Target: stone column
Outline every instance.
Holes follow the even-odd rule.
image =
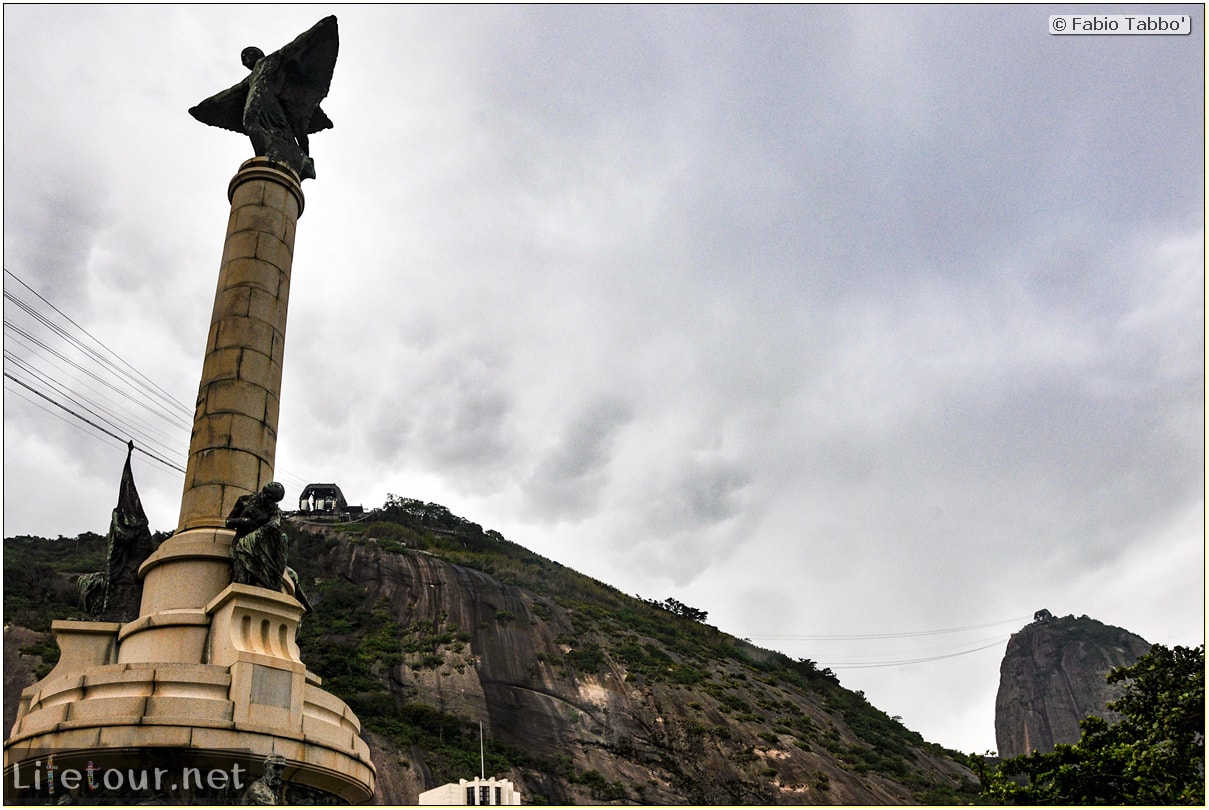
[[[260,157],[245,162],[228,187],[231,208],[199,390],[178,528],[178,532],[196,528],[222,528],[238,497],[256,491],[273,477],[288,299],[296,223],[305,205],[299,179],[284,167]]]
[[[85,770],[98,751],[110,762],[127,762],[145,774],[158,765],[240,764],[245,774],[260,767],[270,754],[285,758],[284,777],[300,795],[359,804],[374,795],[375,769],[357,717],[344,702],[321,689],[321,680],[302,663],[294,635],[304,608],[286,592],[231,583],[230,547],[235,533],[224,524],[238,497],[257,491],[273,477],[287,307],[295,228],[304,204],[299,178],[289,169],[260,157],[245,162],[229,185],[231,208],[200,384],[178,529],[140,566],[143,588],[139,619],[125,623],[53,622],[62,655],[54,671],[22,692],[16,723],[5,745],[5,770],[55,752],[58,767]],[[220,800],[238,798],[224,786],[208,785]],[[145,792],[131,785],[131,797]]]
[[[224,524],[238,497],[255,492],[273,478],[288,299],[296,223],[305,203],[298,177],[285,166],[259,156],[244,163],[228,186],[231,207],[200,383],[177,531],[139,568],[144,584],[139,620],[124,628],[122,660],[169,660],[152,657],[174,648],[177,661],[202,655],[206,626],[205,606],[230,583],[229,548],[234,535]],[[168,623],[178,625],[171,643],[158,631]],[[168,610],[171,616],[154,616]]]

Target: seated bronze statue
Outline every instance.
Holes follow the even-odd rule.
[[[277,504],[284,498],[285,490],[279,482],[269,482],[257,493],[240,496],[226,521],[226,527],[235,530],[236,534],[231,546],[232,582],[281,591],[287,562],[287,542],[282,530],[281,512]]]

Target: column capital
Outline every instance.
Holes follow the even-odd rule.
[[[228,201],[232,202],[237,188],[244,183],[255,180],[268,180],[276,182],[285,187],[296,199],[298,206],[298,217],[302,215],[305,202],[299,177],[288,165],[270,160],[264,157],[255,157],[244,162],[228,185]]]

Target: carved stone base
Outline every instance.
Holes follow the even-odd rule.
[[[31,796],[33,774],[53,755],[62,768],[73,762],[151,763],[152,768],[208,767],[230,773],[236,765],[255,778],[265,755],[277,753],[286,759],[283,777],[288,787],[348,803],[363,803],[373,797],[375,776],[367,745],[360,738],[360,722],[344,702],[320,688],[321,679],[305,670],[294,637],[302,609],[291,596],[249,586],[229,585],[201,611],[165,611],[123,626],[97,622],[55,622],[53,629],[64,654],[50,675],[23,691],[19,716],[5,747],[6,790],[24,780]],[[179,634],[204,633],[195,661],[123,662],[126,643],[138,644],[160,618],[169,623],[159,627]],[[205,787],[187,796],[172,794],[178,800],[224,798]],[[82,794],[81,801],[95,804],[108,796],[96,790]]]

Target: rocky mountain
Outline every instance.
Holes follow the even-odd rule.
[[[1033,751],[1050,752],[1057,743],[1074,744],[1081,737],[1079,721],[1093,714],[1112,721],[1119,718],[1105,706],[1119,697],[1123,684],[1109,685],[1105,679],[1113,668],[1131,665],[1152,647],[1146,640],[1124,629],[1107,625],[1086,616],[1056,618],[1043,609],[1037,613],[1034,621],[1010,637],[1002,664],[994,718],[999,757],[1019,756]]]
[[[395,498],[358,525],[330,526],[291,520],[291,558],[314,609],[304,619],[298,636],[304,662],[359,715],[378,770],[377,804],[414,804],[421,790],[480,774],[480,723],[485,742],[485,773],[512,779],[526,804],[849,804],[966,803],[977,797],[977,783],[961,755],[927,742],[841,684],[831,671],[751,645],[704,623],[707,612],[669,599],[660,602],[631,597],[533,553],[434,504]],[[6,618],[41,632],[49,625],[30,612],[47,601],[23,591],[26,582],[40,581],[51,595],[71,573],[71,554],[60,554],[58,563],[9,592],[13,578],[6,576]],[[26,631],[6,633],[6,661],[21,658],[26,667],[53,652]],[[24,656],[7,657],[10,637],[23,643]],[[36,543],[24,537],[26,561]]]

